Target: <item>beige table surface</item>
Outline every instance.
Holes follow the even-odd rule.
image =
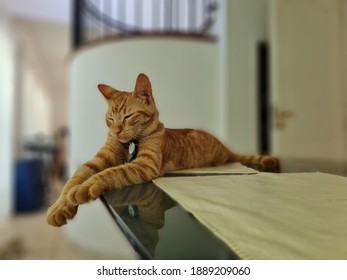
[[[216,173],[212,176],[198,176],[164,177],[156,179],[154,183],[167,193],[231,248],[237,254],[243,259],[347,259],[347,177],[318,173],[296,173],[288,174],[256,173],[248,175],[243,167],[234,174],[229,170],[230,174],[225,175],[227,169],[241,168],[233,165],[214,168],[216,172],[208,170],[207,174]],[[219,170],[223,170],[222,175],[218,175]]]

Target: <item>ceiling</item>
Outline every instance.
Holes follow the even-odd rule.
[[[0,0],[0,8],[7,13],[14,16],[22,18],[33,19],[44,21],[67,23],[70,21],[71,7],[73,0],[9,0]]]

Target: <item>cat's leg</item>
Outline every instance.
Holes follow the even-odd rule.
[[[79,168],[77,170],[68,182],[64,186],[60,195],[56,202],[47,210],[46,217],[48,223],[53,226],[61,226],[67,223],[67,219],[73,218],[77,212],[77,207],[69,202],[67,198],[67,194],[70,190],[84,182],[88,178],[94,174],[95,174],[95,170],[94,170],[87,166],[90,165],[96,159],[92,159],[92,160],[86,163]]]
[[[66,196],[61,196],[53,205],[48,208],[46,215],[46,219],[48,224],[58,227],[63,225],[66,224],[68,219],[71,219],[76,215],[78,207],[69,203]]]
[[[235,162],[239,162],[246,165],[251,166],[255,166],[253,165],[259,166],[260,170],[263,171],[268,171],[279,172],[280,170],[280,162],[278,158],[273,156],[265,155],[242,155],[231,152],[230,151],[229,161]]]
[[[46,218],[48,223],[53,226],[60,226],[66,224],[67,220],[72,218],[76,215],[77,211],[77,206],[73,204],[68,200],[67,195],[72,189],[78,188],[81,184],[94,175],[103,170],[111,166],[119,165],[125,161],[126,149],[125,152],[123,146],[117,146],[117,143],[110,144],[107,142],[100,150],[93,159],[87,162],[80,167],[66,184],[63,188],[61,193],[58,199],[48,210],[46,214]]]
[[[161,171],[161,154],[157,152],[151,153],[147,151],[142,151],[138,153],[138,158],[130,163],[107,169],[91,177],[83,183],[77,188],[70,190],[68,194],[68,198],[71,204],[76,205],[85,203],[91,200],[94,200],[100,196],[103,192],[114,189],[119,189],[123,187],[142,183],[151,181],[159,176]]]
[[[260,161],[261,171],[279,172],[280,172],[280,161],[277,157],[266,155],[262,155],[264,156],[259,156],[261,157]]]

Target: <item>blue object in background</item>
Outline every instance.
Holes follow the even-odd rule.
[[[42,160],[38,159],[21,159],[16,162],[15,169],[15,208],[16,212],[25,212],[37,210],[43,207],[44,201],[44,182],[43,165]]]

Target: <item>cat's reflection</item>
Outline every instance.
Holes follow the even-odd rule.
[[[155,249],[159,239],[158,230],[164,226],[165,220],[165,211],[175,205],[175,202],[161,190],[151,182],[149,182],[125,188],[121,190],[107,192],[103,195],[107,201],[111,206],[119,215],[129,228],[146,248],[152,257],[154,256]]]

